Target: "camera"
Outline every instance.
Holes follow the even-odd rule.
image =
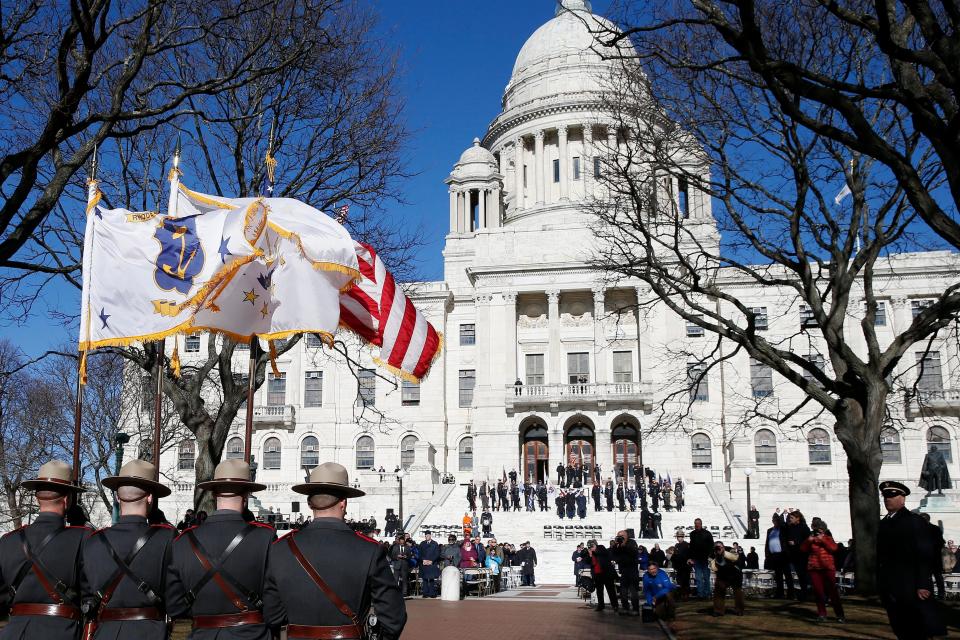
[[[618,536],[620,535],[616,536],[615,540],[618,544],[622,544],[625,542],[625,538],[622,536]]]

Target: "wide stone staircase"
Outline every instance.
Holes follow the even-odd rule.
[[[552,510],[545,512],[508,511],[492,512],[493,520],[492,532],[500,543],[507,542],[517,545],[528,540],[539,555],[536,576],[538,584],[569,584],[573,582],[573,563],[571,557],[578,543],[595,536],[606,545],[620,530],[633,528],[639,534],[641,515],[639,511],[593,512],[592,500],[588,502],[588,513],[585,519],[560,519],[556,514],[552,497],[547,501]],[[685,506],[683,511],[661,511],[663,539],[659,540],[637,540],[649,549],[658,542],[665,551],[675,540],[675,527],[692,528],[694,518],[701,518],[705,527],[713,531],[715,539],[722,540],[729,545],[735,538],[729,522],[722,508],[713,502],[705,484],[691,484],[685,490]],[[416,539],[421,539],[423,529],[432,529],[437,540],[445,544],[445,534],[438,530],[447,527],[460,527],[467,507],[466,486],[458,486],[447,498],[427,512],[412,533]],[[567,530],[567,526],[600,527],[600,535],[587,535],[585,531]],[[557,524],[564,527],[559,537],[555,534]],[[544,526],[549,526],[550,537],[544,537]]]

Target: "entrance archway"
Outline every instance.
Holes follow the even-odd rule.
[[[613,470],[617,477],[630,484],[633,479],[633,468],[639,463],[639,429],[629,421],[624,420],[614,424],[611,430],[611,440],[613,456]]]
[[[576,416],[568,420],[564,433],[565,459],[566,464],[579,465],[589,472],[588,478],[593,477],[596,460],[595,454],[596,450],[595,430],[593,424],[583,416]]]
[[[548,433],[546,425],[539,419],[531,419],[521,424],[521,462],[523,479],[534,483],[541,482],[546,482],[549,476],[549,456]]]

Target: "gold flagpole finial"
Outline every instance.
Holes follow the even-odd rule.
[[[96,181],[96,178],[98,166],[98,143],[95,144],[91,161],[89,181]]]
[[[268,138],[268,145],[266,154],[270,158],[273,150],[274,137],[275,129],[275,120],[271,122],[271,127]]]
[[[179,169],[179,165],[181,153],[181,137],[179,132],[178,134],[177,141],[175,147],[172,162],[172,166],[168,176],[168,180],[171,181],[183,174]]]

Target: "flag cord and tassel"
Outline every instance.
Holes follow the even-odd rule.
[[[277,358],[278,356],[274,339],[269,341],[269,354],[271,369],[274,376],[279,377],[281,373],[277,365]]]
[[[174,348],[170,360],[170,364],[173,376],[178,379],[181,377],[181,363],[178,348],[179,340],[175,339]]]

